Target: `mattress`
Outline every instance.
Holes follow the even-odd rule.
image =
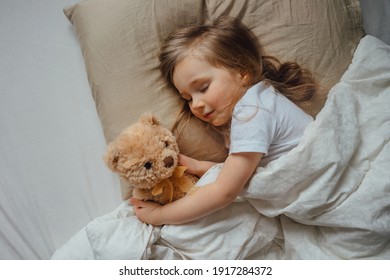
[[[112,209],[121,201],[118,179],[105,167],[102,158],[106,145],[102,130],[90,92],[80,48],[72,26],[63,14],[63,8],[76,2],[75,0],[59,0],[53,1],[1,0],[0,5],[0,191],[0,259],[48,259],[57,248],[86,223],[92,219]]]

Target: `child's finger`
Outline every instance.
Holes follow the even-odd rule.
[[[129,200],[132,205],[137,207],[140,208],[146,207],[146,206],[150,204],[150,202],[140,200],[136,199],[133,197],[131,198],[129,199],[131,200]]]
[[[141,201],[136,199],[133,197],[132,196],[129,200],[130,204],[135,205],[133,206],[138,206]]]

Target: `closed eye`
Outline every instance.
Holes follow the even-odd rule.
[[[204,93],[208,90],[209,86],[208,84],[206,85],[202,87],[201,87],[199,91],[202,93]]]

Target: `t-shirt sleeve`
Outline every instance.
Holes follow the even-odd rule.
[[[272,112],[257,106],[242,105],[235,108],[232,120],[231,127],[230,145],[229,154],[244,152],[256,152],[263,153],[266,155],[271,144],[275,138],[277,131],[277,123]]]

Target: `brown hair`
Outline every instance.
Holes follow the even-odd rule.
[[[216,67],[222,67],[230,71],[248,74],[249,78],[247,88],[261,81],[264,81],[270,84],[279,92],[284,95],[299,106],[310,100],[317,90],[317,84],[310,72],[302,68],[296,62],[290,62],[282,63],[274,57],[265,55],[263,49],[255,35],[237,19],[221,17],[211,25],[201,25],[191,26],[180,29],[168,36],[167,40],[163,46],[159,57],[160,61],[160,69],[162,74],[170,85],[174,88],[173,79],[173,73],[178,62],[189,54],[193,54],[198,55],[205,59],[212,65]],[[179,120],[184,117],[189,118],[189,106],[185,105],[182,113],[173,129],[177,128]],[[242,97],[239,95],[236,101]]]

